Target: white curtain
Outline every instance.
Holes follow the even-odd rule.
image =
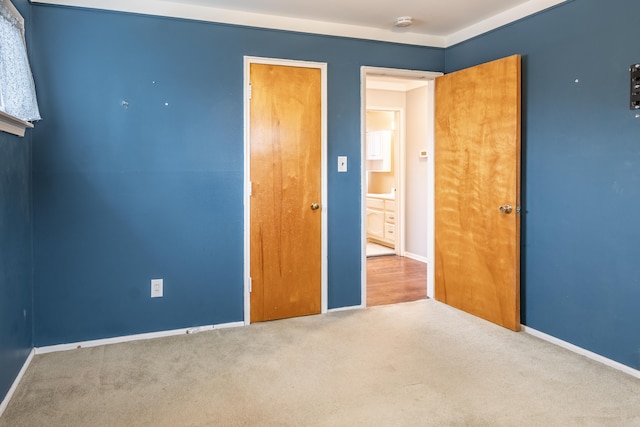
[[[0,0],[0,110],[25,121],[41,120],[36,98],[35,86],[30,67],[22,31],[22,24],[4,4],[4,0]]]

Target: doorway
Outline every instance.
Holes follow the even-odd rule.
[[[244,307],[245,323],[327,312],[326,212],[326,64],[250,57],[245,57],[245,283]]]
[[[399,244],[397,236],[402,225],[396,209],[398,195],[397,191],[400,171],[398,159],[400,150],[400,117],[403,110],[397,109],[380,109],[368,107],[366,111],[365,163],[366,179],[364,186],[366,190],[366,253],[367,259],[376,256],[394,255],[398,253]]]
[[[391,303],[433,296],[433,271],[431,260],[433,252],[433,194],[429,190],[429,183],[433,183],[433,130],[434,80],[440,73],[372,67],[361,67],[362,87],[362,241],[362,285],[363,305],[379,305],[380,285],[386,281],[383,276],[393,269],[396,283],[412,283],[411,287],[396,289],[383,289],[382,293],[396,293],[387,301]],[[371,135],[372,132],[386,132],[380,126],[380,117],[385,116],[393,125],[391,132],[391,168],[376,169],[381,162],[378,147],[385,147],[387,135]],[[386,267],[380,267],[384,261],[379,258],[367,257],[367,245],[372,242],[386,246],[395,258],[384,260]],[[421,269],[419,280],[416,290],[415,272]],[[406,293],[399,296],[397,292]],[[371,292],[371,298],[366,297]]]

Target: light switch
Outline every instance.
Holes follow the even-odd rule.
[[[338,172],[347,172],[347,156],[338,156]]]
[[[163,297],[163,279],[152,279],[151,282],[151,298]]]

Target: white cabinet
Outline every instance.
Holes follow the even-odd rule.
[[[384,222],[384,213],[380,211],[372,209],[367,209],[366,214],[367,233],[367,237],[370,237],[378,239],[383,239],[385,235]]]
[[[367,239],[377,242],[386,246],[395,247],[396,236],[395,227],[396,223],[395,216],[395,200],[367,197],[366,201],[367,205],[366,214],[366,225]]]
[[[392,131],[372,131],[366,133],[366,148],[367,170],[374,172],[391,172],[391,151]]]

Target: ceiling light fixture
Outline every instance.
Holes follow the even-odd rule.
[[[410,16],[403,16],[395,18],[394,22],[394,26],[399,28],[408,27],[412,25],[413,18]]]

